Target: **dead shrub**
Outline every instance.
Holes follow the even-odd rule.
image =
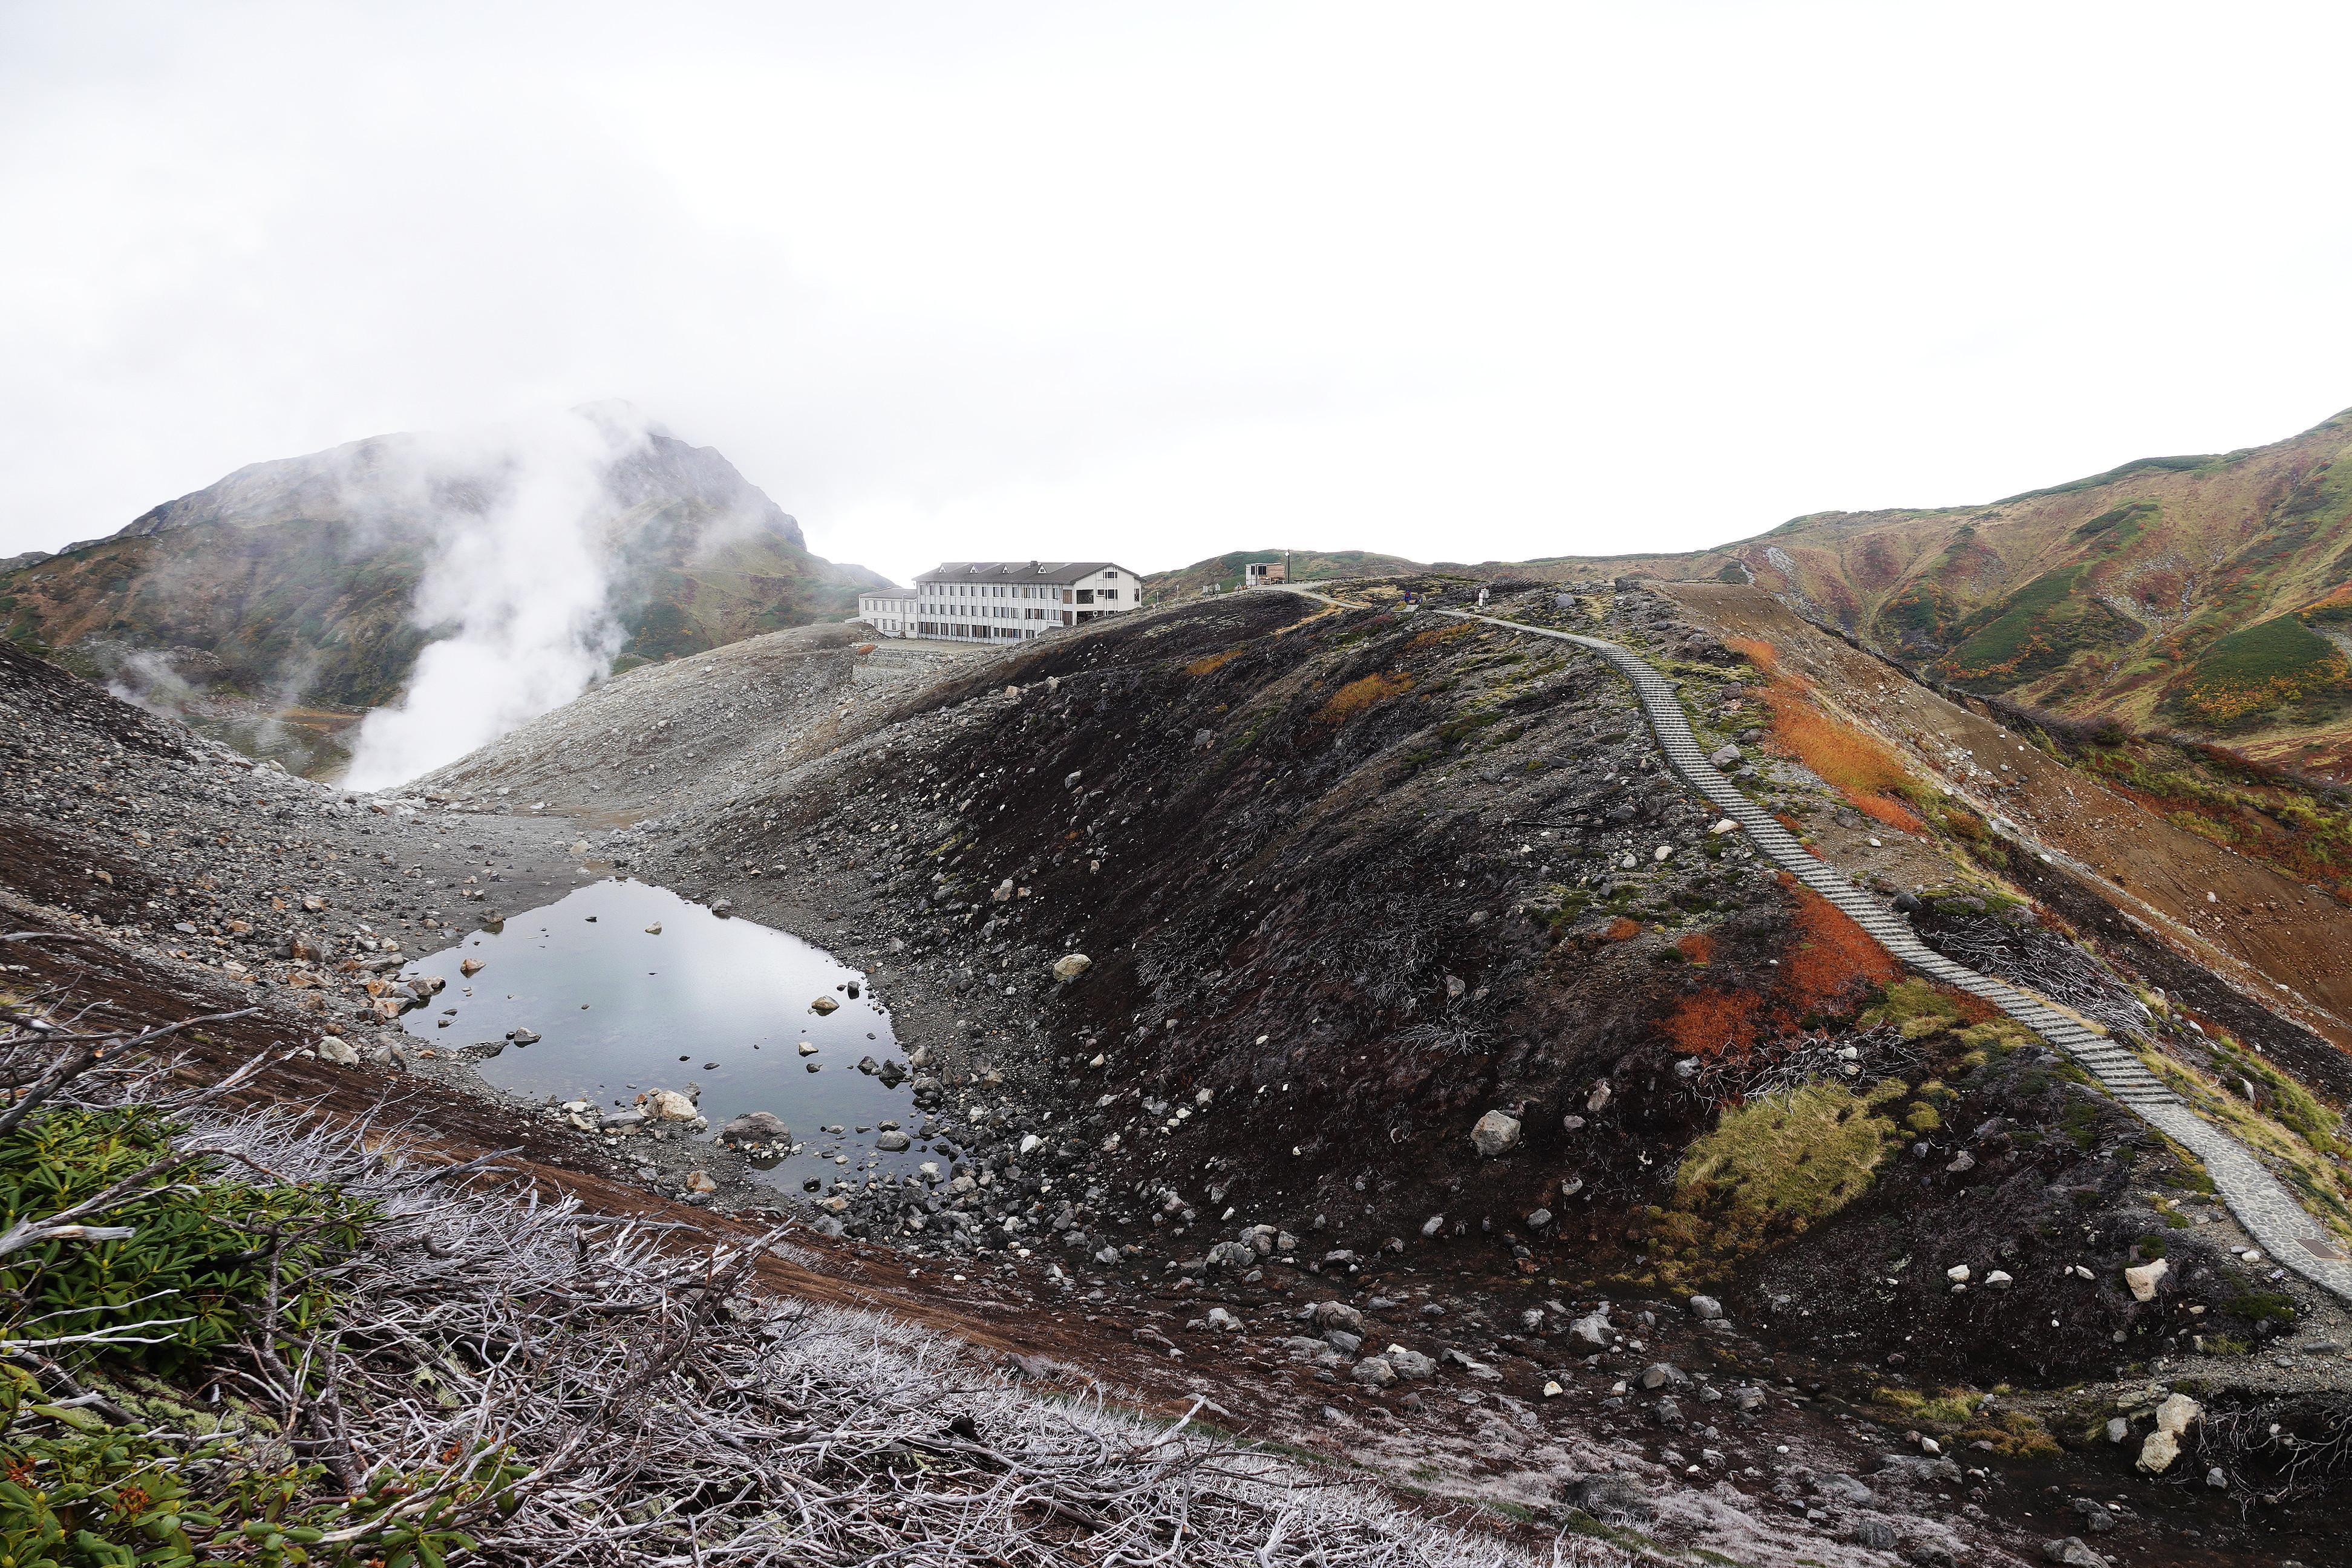
[[[1414,683],[1412,677],[1399,670],[1367,676],[1348,683],[1334,692],[1314,717],[1318,722],[1337,724],[1381,702],[1411,690]]]

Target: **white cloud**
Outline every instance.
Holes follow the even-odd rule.
[[[2332,188],[2340,9],[2077,5],[993,6],[247,6],[17,9],[0,20],[0,203],[17,238],[0,257],[0,553],[95,535],[237,466],[388,429],[456,427],[538,406],[624,397],[730,458],[803,521],[819,552],[905,575],[943,555],[1109,553],[1148,570],[1234,545],[1310,544],[1474,559],[1718,542],[1811,509],[1980,500],[2154,452],[2222,448],[2277,438],[2351,402],[2339,293],[2348,235]]]

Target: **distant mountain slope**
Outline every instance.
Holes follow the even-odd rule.
[[[113,535],[15,562],[0,577],[0,634],[159,707],[196,718],[256,720],[289,709],[356,710],[395,701],[422,648],[451,628],[417,624],[415,607],[428,570],[470,530],[490,530],[532,479],[532,456],[493,433],[382,436],[301,457],[254,464],[146,513]],[[812,556],[797,522],[720,456],[648,425],[615,443],[621,453],[563,499],[604,551],[604,606],[621,631],[619,666],[697,652],[756,634],[853,613],[858,588],[887,584],[878,574]],[[574,411],[605,426],[636,417],[621,405]]]
[[[2009,697],[2082,718],[2112,717],[2134,729],[2185,729],[2262,753],[2317,761],[2352,742],[2352,465],[2336,471],[2352,444],[2352,411],[2282,443],[2215,456],[2157,458],[1979,507],[1811,515],[1724,550],[1761,584],[1969,690]]]
[[[2352,773],[2352,410],[2281,443],[2218,455],[2151,458],[1979,506],[1814,513],[1716,549],[1681,553],[1572,556],[1432,568],[1478,576],[1572,580],[1633,575],[1756,583],[1812,616],[1833,623],[1958,686],[2092,721],[2110,717],[2134,731],[2177,731],[2220,741],[2255,755],[2340,774]],[[1184,597],[1211,581],[1238,584],[1242,562],[1279,557],[1261,551],[1219,556],[1152,581]],[[1393,558],[1341,552],[1299,556],[1299,575],[1404,570]]]

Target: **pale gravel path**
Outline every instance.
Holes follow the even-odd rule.
[[[1598,653],[1627,678],[1644,710],[1661,748],[1680,776],[1743,830],[1762,854],[1847,915],[1898,961],[1924,975],[1975,994],[2028,1028],[2091,1074],[2110,1096],[2201,1159],[2230,1211],[2272,1259],[2341,1299],[2352,1303],[2352,1269],[2322,1226],[2300,1206],[2244,1144],[2200,1118],[2142,1064],[2131,1050],[2004,983],[1955,963],[1919,942],[1907,921],[1804,847],[1793,835],[1707,761],[1668,679],[1637,653],[1614,642],[1468,612],[1440,610],[1439,614],[1577,645]],[[1294,586],[1290,591],[1333,605],[1325,595]]]

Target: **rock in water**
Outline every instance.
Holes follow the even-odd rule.
[[[1516,1148],[1519,1142],[1522,1124],[1517,1119],[1498,1110],[1486,1112],[1474,1127],[1470,1135],[1479,1154],[1488,1158],[1499,1157]]]
[[[891,1131],[880,1133],[876,1140],[876,1149],[885,1152],[904,1152],[910,1147],[911,1140],[908,1134],[900,1131]]]
[[[658,921],[644,928],[646,934],[662,934],[662,925]]]
[[[738,1142],[779,1143],[791,1141],[791,1131],[778,1117],[767,1111],[751,1111],[736,1117],[721,1127],[719,1136],[722,1142]]]
[[[459,967],[461,975],[469,978],[486,966],[484,961],[476,958],[468,957],[460,962]]]
[[[839,1008],[839,1003],[830,996],[819,995],[810,1005],[811,1010],[822,1015],[828,1015]]]

